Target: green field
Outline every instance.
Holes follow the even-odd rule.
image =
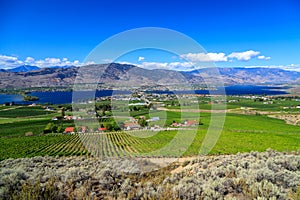
[[[157,133],[150,131],[131,132],[127,133],[121,132],[111,132],[104,134],[89,135],[79,134],[72,135],[58,134],[42,134],[47,124],[52,123],[62,127],[63,129],[68,126],[74,126],[74,122],[65,120],[51,121],[52,117],[61,115],[60,111],[47,111],[41,106],[30,107],[24,106],[0,106],[0,160],[9,158],[26,157],[30,157],[40,155],[62,156],[71,155],[88,155],[109,157],[136,156],[193,156],[198,155],[205,137],[210,126],[213,127],[220,124],[211,124],[211,118],[214,117],[215,122],[221,121],[223,114],[202,112],[181,112],[180,109],[176,110],[176,102],[166,102],[166,104],[175,104],[168,107],[171,111],[141,109],[131,110],[130,115],[136,118],[143,116],[147,118],[155,117],[159,117],[159,121],[149,122],[150,126],[158,125],[161,127],[169,127],[174,120],[179,123],[188,120],[200,119],[203,124],[198,126],[196,132],[186,130],[183,135],[178,135],[177,131],[161,131]],[[291,151],[300,149],[300,126],[288,125],[282,120],[267,117],[266,115],[250,115],[231,113],[227,113],[220,135],[216,140],[216,144],[209,154],[230,154],[239,152],[260,151],[264,151],[269,148],[281,151]],[[250,107],[259,111],[277,111],[281,110],[283,106],[295,106],[299,103],[292,99],[285,100],[279,99],[274,100],[272,104],[265,105],[262,101],[257,101],[241,98],[231,97],[228,99],[239,101],[226,104],[228,109],[240,108],[241,106]],[[95,130],[102,124],[104,126],[115,122],[108,115],[98,119],[96,123],[93,119],[87,119],[79,121],[84,125]],[[199,100],[201,109],[211,109],[212,105],[208,103],[209,98],[200,98]],[[116,112],[112,114],[119,116],[115,121],[123,123],[129,118],[124,116],[124,107],[122,112]],[[167,146],[172,141],[178,145],[172,149],[160,150]],[[97,104],[98,108],[102,108],[107,102]],[[185,149],[180,145],[190,142]],[[29,132],[33,133],[33,136],[24,136]],[[218,110],[218,105],[216,104],[214,109]],[[186,105],[185,109],[189,109]]]
[[[129,134],[122,132],[117,132],[105,134],[92,135],[68,135],[60,134],[24,137],[24,132],[31,131],[35,133],[39,133],[49,121],[49,119],[34,119],[33,117],[32,121],[22,121],[11,123],[6,123],[0,124],[1,135],[0,142],[0,159],[23,157],[28,157],[40,155],[62,156],[71,155],[82,155],[91,154],[95,156],[113,157],[132,156],[179,156],[180,149],[176,150],[176,148],[171,150],[157,153],[152,153],[156,150],[159,150],[168,144],[176,135],[178,131],[162,131],[152,136],[153,132],[149,131],[139,133]],[[269,148],[281,151],[291,151],[300,149],[300,127],[286,124],[284,121],[267,117],[263,115],[251,115],[233,114],[227,113],[226,120],[222,132],[210,154],[230,154],[239,152],[264,151]],[[197,133],[188,148],[186,152],[182,152],[184,156],[193,156],[198,155],[211,120],[211,113],[200,113],[200,116],[203,125],[199,126]],[[161,123],[165,122],[169,125],[173,120],[178,121],[182,120],[182,116],[187,117],[184,119],[196,119],[199,115],[199,113],[188,113],[155,111],[151,115],[161,117]],[[191,137],[190,131],[186,131],[186,138]],[[142,134],[150,137],[138,137]],[[215,118],[222,117],[215,113]],[[3,137],[5,136],[19,136],[17,137]]]
[[[28,107],[29,106],[25,107],[17,107],[7,108],[7,110],[0,110],[0,117],[4,118],[8,118],[25,117],[30,117],[42,115],[52,114],[54,112],[50,111],[46,111],[39,106],[32,107]]]
[[[295,107],[299,105],[300,105],[300,102],[297,101],[293,99],[285,99],[278,97],[278,99],[273,99],[269,101],[262,101],[258,99],[257,100],[240,98],[233,97],[228,99],[234,99],[239,100],[238,102],[228,103],[227,102],[227,106],[247,107],[263,111],[278,111],[285,110],[282,108],[287,107]],[[300,109],[293,108],[289,108],[285,111],[300,111]],[[271,104],[263,104],[269,102]]]

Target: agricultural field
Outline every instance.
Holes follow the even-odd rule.
[[[31,106],[33,107],[25,106],[0,106],[0,107],[5,107],[5,109],[0,109],[0,137],[16,137],[25,136],[26,133],[32,133],[33,135],[37,135],[42,133],[48,123],[52,122],[53,123],[65,127],[73,124],[73,121],[50,121],[53,117],[62,115],[57,110],[53,111],[47,110],[41,106]]]
[[[213,110],[230,109],[238,109],[242,107],[249,108],[260,111],[276,111],[295,112],[299,112],[300,108],[295,108],[300,105],[300,100],[295,97],[281,97],[269,98],[266,96],[248,96],[247,98],[242,96],[241,97],[235,96],[227,96],[226,102],[218,102],[218,98],[204,97],[199,97],[197,98],[199,109],[204,110],[208,110],[215,109]],[[191,103],[183,103],[187,105],[184,105],[180,105],[178,101],[165,101],[166,108],[171,109],[179,109],[183,106],[185,109],[194,108],[198,107],[198,106],[194,106],[188,105]]]
[[[43,134],[47,126],[56,126],[55,131],[59,127],[61,131],[70,126],[74,126],[74,120],[61,120],[51,121],[53,117],[61,115],[62,106],[55,106],[52,112],[44,109],[46,107],[36,106],[32,107],[24,106],[0,106],[0,159],[40,156],[48,155],[55,156],[80,155],[89,155],[97,157],[133,157],[137,156],[141,157],[162,156],[170,157],[175,156],[195,156],[199,154],[208,130],[210,126],[215,126],[211,123],[212,116],[216,122],[221,121],[225,114],[220,113],[200,112],[193,112],[182,110],[176,108],[176,101],[171,101],[165,102],[166,109],[162,110],[151,110],[144,106],[134,108],[132,107],[129,112],[130,116],[137,119],[141,116],[147,118],[156,117],[160,120],[153,122],[149,122],[148,126],[157,126],[163,129],[151,131],[147,130],[110,132],[118,124],[124,123],[129,118],[124,116],[125,107],[112,112],[107,101],[96,103],[96,109],[99,114],[103,116],[96,120],[86,118],[79,123],[95,131],[99,126],[110,127],[109,132],[89,134],[91,133],[70,135],[53,133]],[[229,112],[226,113],[225,122],[219,135],[217,135],[216,144],[209,154],[213,155],[224,154],[234,154],[239,152],[264,151],[269,148],[280,151],[294,151],[300,149],[300,126],[287,124],[282,120],[268,117],[267,115],[255,114],[245,114],[230,111],[240,109],[241,106],[248,106],[258,111],[273,110],[277,112],[284,106],[290,105],[289,107],[296,106],[298,102],[293,99],[274,99],[272,104],[262,104],[265,101],[233,97],[229,97],[228,100],[234,100],[229,103],[227,108]],[[185,120],[197,120],[200,119],[199,124],[194,131],[187,129],[184,134],[179,140],[178,135],[176,130],[167,130],[173,122],[179,123]],[[191,138],[186,149],[171,149],[160,151],[173,140],[187,141]],[[207,97],[199,98],[200,107],[208,109],[212,107]],[[72,114],[70,105],[65,105],[65,114]],[[111,112],[116,116],[115,120],[110,117]],[[116,107],[123,105],[117,102]],[[167,106],[169,104],[173,104],[175,106]],[[29,133],[32,136],[24,136]]]
[[[70,106],[56,106],[53,111],[47,111],[41,106],[34,107],[16,106],[0,109],[0,193],[0,199],[7,199],[11,198],[20,199],[82,199],[86,198],[95,199],[111,198],[130,199],[140,198],[151,199],[195,199],[299,199],[300,189],[299,185],[300,179],[299,172],[300,126],[288,124],[283,120],[268,117],[269,113],[286,114],[272,104],[266,104],[243,99],[227,105],[227,114],[220,111],[217,103],[214,112],[208,112],[213,106],[204,100],[200,106],[203,111],[189,109],[188,105],[182,110],[174,106],[167,106],[161,109],[150,109],[146,107],[138,107],[127,110],[123,107],[115,112],[104,103],[98,105],[98,118],[93,117],[96,112],[82,109],[78,114],[86,116],[78,121],[63,119],[61,109],[65,110],[65,115],[72,115]],[[125,131],[113,129],[118,122],[119,126],[126,121],[141,118],[155,118],[159,120],[148,122],[148,127],[158,129],[145,129]],[[208,129],[217,127],[221,128],[220,135],[214,134],[215,144],[211,150],[204,155],[202,149],[207,142]],[[89,132],[80,132],[72,134],[60,133],[67,127],[72,127],[76,125],[89,127]],[[199,120],[199,124],[193,127],[182,127],[178,130],[170,124]],[[246,105],[257,111],[252,113],[245,113],[241,112],[242,105]],[[97,131],[100,125],[111,129],[104,131]],[[294,109],[291,113],[298,116],[298,111]],[[174,162],[168,163],[168,159],[174,161],[174,157],[179,158]],[[225,118],[224,125],[218,124]],[[268,115],[259,113],[268,111]]]
[[[251,108],[262,111],[275,111],[296,112],[300,112],[300,108],[295,108],[300,105],[299,99],[295,98],[281,97],[273,98],[268,100],[267,97],[259,97],[255,99],[251,99],[234,97],[228,97],[228,100],[236,100],[236,102],[228,102],[227,104],[228,106],[245,107]],[[264,101],[263,98],[267,98]]]
[[[1,147],[0,150],[0,160],[10,158],[29,157],[33,157],[38,155],[41,156],[49,155],[50,156],[57,156],[86,155],[90,155],[84,147],[78,135],[64,135],[50,134],[48,135],[39,136],[23,137],[15,137],[7,138],[1,137],[0,140]]]
[[[47,111],[43,109],[39,106],[27,107],[29,106],[19,106],[21,107],[15,106],[17,107],[14,107],[3,109],[0,110],[0,118],[8,118],[25,117],[33,117],[43,115],[50,115],[54,113],[51,111]]]
[[[91,155],[97,157],[132,157],[136,156],[140,157],[163,156],[169,157],[181,155],[184,156],[194,156],[198,155],[208,129],[211,119],[211,113],[201,113],[200,118],[203,125],[199,126],[197,131],[190,145],[185,152],[181,152],[174,150],[155,153],[169,143],[177,135],[177,131],[170,131],[164,130],[155,132],[151,131],[112,132],[89,134],[80,134],[70,135],[60,134],[40,135],[28,137],[24,137],[18,129],[25,122],[17,122],[9,124],[0,124],[6,130],[13,130],[12,124],[17,124],[15,131],[15,135],[10,134],[9,136],[19,136],[17,137],[2,137],[8,134],[1,133],[0,144],[1,142],[1,160],[8,158],[27,157],[50,155],[52,156],[81,155]],[[294,151],[300,149],[300,126],[288,125],[283,120],[275,119],[262,115],[251,115],[233,114],[227,113],[224,126],[215,146],[209,154],[213,155],[226,154],[234,154],[239,152],[264,151],[269,148],[280,151]],[[167,111],[164,115],[162,111],[156,111],[154,116],[160,116],[160,121],[168,124],[174,121],[181,121],[183,115],[189,119],[196,119],[200,113],[184,113]],[[47,121],[38,121],[34,123],[38,127],[30,127],[36,129],[40,126],[41,131]],[[191,137],[192,131],[186,130],[186,137]],[[28,126],[28,120],[23,126]],[[215,114],[214,117],[222,117]]]

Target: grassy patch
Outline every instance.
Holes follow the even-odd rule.
[[[41,107],[39,106],[36,107],[19,107],[14,109],[6,110],[0,110],[0,117],[7,118],[25,117],[29,117],[41,115],[45,115],[53,113],[54,112],[46,111]]]
[[[25,121],[20,121],[12,123],[10,123],[0,124],[0,137],[9,136],[24,136],[26,132],[31,132],[34,134],[38,134],[42,133],[42,132],[45,127],[48,122],[49,124],[49,119],[36,120],[34,119],[29,119]]]

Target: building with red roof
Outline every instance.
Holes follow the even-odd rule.
[[[69,127],[65,128],[64,134],[65,133],[74,133],[74,127]]]

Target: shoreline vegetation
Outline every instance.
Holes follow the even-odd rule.
[[[23,98],[23,101],[27,102],[30,101],[31,102],[40,100],[39,99],[39,97],[30,95],[28,95],[25,93],[22,94]]]
[[[0,94],[18,94],[36,92],[72,92],[74,88],[74,85],[67,86],[44,87],[17,88],[0,88]],[[205,85],[191,84],[193,85],[170,85],[170,89],[167,85],[143,86],[140,90],[157,91],[183,91],[188,89],[199,90],[207,90],[214,91],[220,86],[208,87]],[[136,89],[134,86],[130,87],[131,86],[124,86],[108,85],[110,84],[104,85],[101,84],[96,87],[92,85],[89,88],[89,84],[81,84],[75,86],[79,89],[82,88],[84,89],[81,91],[100,90],[111,90],[130,91]],[[282,84],[262,84],[254,86],[267,87],[274,87],[278,90],[287,92],[288,94],[293,93],[297,93],[300,87],[298,84],[294,85]],[[242,84],[238,85],[225,85],[219,87],[241,86],[249,86],[249,84]],[[282,87],[279,89],[276,87]],[[275,90],[274,88],[269,90]]]

